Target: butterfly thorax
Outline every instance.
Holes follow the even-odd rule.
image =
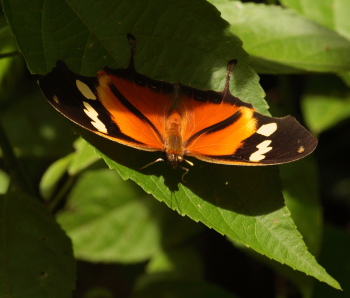
[[[183,161],[184,150],[182,132],[182,119],[181,115],[178,110],[174,109],[166,116],[165,133],[165,151],[167,155],[168,160],[172,165],[175,169],[179,163]]]

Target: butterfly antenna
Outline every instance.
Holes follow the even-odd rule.
[[[140,168],[138,169],[140,170],[144,169],[158,162],[163,161],[165,160],[161,158],[159,158],[151,162]]]
[[[236,60],[238,59],[234,59],[230,61],[229,60],[227,67],[226,81],[225,83],[224,94],[226,94],[230,92],[230,82],[232,75],[232,73],[238,61]]]
[[[151,162],[140,168],[138,169],[140,170],[144,169],[158,162],[164,161],[164,159],[163,158],[159,158]],[[187,182],[184,180],[184,176],[189,172],[189,169],[181,166],[179,167],[185,171],[182,176],[182,180],[185,184]],[[191,166],[195,165],[190,161],[185,159],[183,160],[188,163]]]
[[[134,59],[136,52],[136,39],[133,35],[129,34],[127,34],[127,37],[129,42],[131,54],[129,65],[129,69],[130,68],[134,69]]]

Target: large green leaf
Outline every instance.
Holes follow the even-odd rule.
[[[241,41],[228,30],[228,24],[220,18],[217,10],[205,1],[160,1],[83,1],[53,1],[47,2],[36,0],[29,3],[18,0],[3,0],[5,11],[20,48],[32,72],[44,74],[52,68],[57,59],[65,59],[74,70],[86,75],[92,75],[106,64],[111,67],[127,65],[130,53],[126,38],[126,33],[132,33],[137,39],[136,70],[153,78],[174,82],[179,81],[202,89],[211,88],[219,91],[224,87],[226,62],[235,57],[239,61],[232,80],[234,94],[251,103],[261,112],[267,113],[266,104],[262,99],[263,93],[256,76],[248,66],[248,57],[241,47]],[[258,252],[339,288],[338,283],[329,276],[308,251],[292,220],[281,195],[277,167],[256,168],[237,167],[208,164],[198,161],[186,177],[187,184],[181,181],[182,170],[173,171],[166,163],[159,163],[139,172],[139,168],[159,157],[159,153],[146,153],[113,143],[81,130],[85,138],[99,150],[109,166],[117,170],[124,179],[132,179],[146,191],[173,209],[226,235],[251,247]]]
[[[283,191],[286,203],[291,212],[293,220],[301,233],[306,244],[310,252],[318,258],[321,250],[323,235],[323,225],[322,216],[323,212],[319,198],[318,181],[318,168],[316,163],[312,158],[308,157],[297,163],[292,163],[281,166],[281,176],[283,179]],[[313,279],[289,268],[280,265],[275,262],[272,267],[285,276],[298,287],[304,298],[313,297],[315,283]]]
[[[292,163],[280,166],[281,176],[283,179],[283,191],[287,206],[291,212],[292,217],[301,233],[308,248],[315,256],[319,256],[321,248],[323,232],[322,214],[322,210],[318,195],[318,182],[317,167],[315,162],[310,156],[296,163]],[[259,260],[270,266],[297,286],[303,298],[312,298],[315,285],[315,280],[301,273],[267,258],[264,258],[250,251],[245,247],[233,240],[234,244]]]
[[[69,196],[67,208],[59,213],[58,219],[73,241],[75,254],[80,259],[98,262],[119,262],[128,263],[145,261],[162,251],[162,247],[166,248],[180,242],[192,235],[198,230],[198,226],[186,219],[180,218],[163,205],[147,196],[132,183],[122,181],[116,172],[106,169],[88,172],[81,177]]]
[[[71,242],[56,222],[52,216],[36,199],[24,194],[24,193],[12,191],[7,194],[0,196],[0,231],[1,235],[0,248],[0,297],[21,297],[54,298],[71,297],[71,293],[74,287],[75,279],[75,263],[73,258]]]
[[[350,8],[350,1],[346,0],[325,0],[321,1],[305,0],[282,0],[281,3],[288,7],[292,8],[296,10],[303,15],[312,20],[336,32],[350,41],[350,24],[349,20]],[[350,86],[350,71],[341,73],[341,76],[348,86]]]
[[[106,161],[110,167],[116,169],[124,179],[132,179],[142,186],[146,192],[151,193],[159,200],[164,202],[170,207],[183,215],[187,215],[196,221],[200,221],[221,233],[252,248],[258,252],[294,268],[302,271],[321,280],[325,281],[335,287],[339,286],[324,270],[307,251],[306,247],[291,218],[289,210],[284,206],[281,195],[276,184],[276,176],[277,172],[273,173],[271,169],[263,168],[258,169],[212,165],[197,162],[197,166],[192,169],[186,177],[187,184],[179,184],[180,175],[163,165],[154,166],[153,170],[147,169],[147,173],[154,173],[145,181],[146,174],[140,173],[130,170],[130,167],[135,167],[135,161],[130,161],[127,167],[116,164],[113,160],[104,155]],[[116,148],[111,148],[116,156],[122,154],[120,150]]]
[[[247,101],[255,103],[256,108],[266,112],[266,104],[259,102],[264,94],[258,83],[258,77],[248,66],[248,57],[241,47],[241,42],[237,37],[225,30],[228,26],[214,7],[202,0],[190,1],[140,1],[106,0],[102,2],[73,0],[63,2],[58,0],[46,2],[42,0],[28,2],[21,0],[3,2],[5,13],[16,37],[18,45],[26,60],[29,68],[34,73],[45,74],[53,68],[57,60],[64,60],[76,71],[86,75],[93,75],[104,66],[114,67],[127,66],[130,52],[126,36],[129,32],[137,38],[136,70],[157,79],[193,85],[202,89],[209,88],[222,90],[224,86],[227,61],[235,58],[239,61],[232,84],[236,95]],[[24,27],[23,24],[32,24]]]
[[[310,19],[319,23],[337,32],[345,37],[350,41],[350,24],[349,20],[350,6],[350,1],[346,0],[325,0],[321,1],[305,0],[281,0],[281,3],[286,6],[292,8],[296,10],[300,13],[306,16]]]
[[[243,40],[244,47],[252,56],[252,65],[257,71],[267,73],[295,73],[308,71],[327,72],[342,72],[350,70],[350,41],[341,36],[335,32],[313,22],[292,10],[282,8],[278,6],[249,3],[244,4],[238,1],[218,0],[211,0],[222,13],[223,18],[230,22],[232,30],[236,34]],[[319,1],[314,1],[314,5],[319,5]]]

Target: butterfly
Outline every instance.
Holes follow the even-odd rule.
[[[172,164],[173,168],[182,167],[186,174],[189,170],[181,165],[184,161],[193,166],[184,156],[191,156],[210,163],[233,165],[275,165],[294,161],[311,154],[317,145],[317,139],[293,117],[275,118],[258,113],[251,104],[242,101],[230,93],[230,80],[237,60],[233,60],[228,63],[225,87],[223,91],[201,90],[175,82],[175,84],[153,79],[137,72],[134,65],[136,46],[136,38],[128,34],[131,52],[130,62],[127,68],[113,69],[106,67],[98,72],[96,77],[88,77],[73,73],[63,61],[58,61],[55,68],[48,74],[39,78],[38,82],[48,101],[63,115],[80,126],[110,140],[138,149],[148,151],[163,151],[166,155],[166,160]],[[165,159],[160,158],[146,166]]]

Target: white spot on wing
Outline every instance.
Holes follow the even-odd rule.
[[[53,99],[58,105],[60,103],[58,97],[55,95],[54,94]]]
[[[277,129],[277,123],[268,123],[270,124],[265,124],[260,127],[257,131],[258,134],[263,135],[267,137],[273,134]]]
[[[263,155],[273,149],[271,148],[273,147],[268,147],[271,143],[273,141],[269,140],[265,140],[255,147],[259,149],[251,155],[249,159],[249,160],[253,162],[257,162],[262,160],[267,156]]]
[[[305,147],[304,146],[300,146],[297,151],[299,154],[303,153],[305,151]]]
[[[84,109],[84,111],[88,117],[92,120],[91,123],[97,130],[104,133],[108,133],[107,129],[103,122],[102,122],[98,119],[98,115],[99,115],[96,111],[89,103],[85,102],[83,102],[84,105],[86,109]]]
[[[85,98],[95,100],[97,99],[95,95],[89,87],[88,85],[79,80],[76,80],[76,85],[78,89]]]

